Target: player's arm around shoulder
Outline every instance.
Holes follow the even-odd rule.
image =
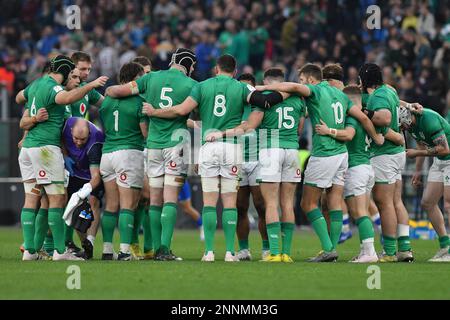
[[[329,136],[337,140],[347,142],[347,141],[351,141],[355,135],[356,131],[355,130],[352,126],[346,126],[345,129],[339,129],[329,128],[326,123],[322,120],[320,120],[321,124],[316,124],[315,129],[316,134]]]
[[[64,90],[61,86],[55,86],[52,90],[56,92],[54,98],[55,103],[59,105],[66,105],[71,104],[81,99],[91,91],[97,88],[105,85],[108,79],[109,78],[105,76],[101,76],[95,80],[90,82],[83,86],[74,89],[69,91]]]
[[[361,109],[356,106],[351,106],[348,110],[348,114],[354,118],[359,121],[365,130],[377,145],[383,145],[384,143],[384,138],[382,134],[378,134],[375,129],[374,125],[367,115],[363,112],[362,113]]]
[[[386,134],[384,134],[385,139],[390,141],[397,145],[399,145],[401,146],[405,144],[405,139],[403,135],[403,134],[396,132],[393,130],[389,128],[388,127]]]
[[[279,83],[273,83],[268,85],[256,86],[256,90],[261,91],[267,91],[265,90],[284,92],[292,94],[297,94],[304,97],[308,97],[311,95],[311,91],[309,87],[305,85],[297,83],[291,82],[281,82]]]

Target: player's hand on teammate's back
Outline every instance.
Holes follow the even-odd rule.
[[[384,144],[385,140],[384,136],[381,134],[377,134],[376,137],[376,139],[373,139],[375,143],[376,144],[380,146]]]
[[[222,138],[223,136],[223,132],[219,131],[214,131],[216,132],[212,132],[206,135],[205,140],[207,142],[213,142],[217,140]]]
[[[417,155],[417,150],[415,149],[407,149],[406,152],[406,156],[409,158],[415,158]]]
[[[421,172],[415,172],[413,176],[412,175],[412,179],[411,182],[414,187],[420,187],[418,186],[422,185],[422,176]]]
[[[95,89],[96,88],[101,87],[105,85],[109,78],[106,76],[101,76],[91,82]]]
[[[423,112],[423,106],[421,104],[417,103],[412,103],[411,105],[410,103],[411,112],[415,113],[416,114],[422,114]]]
[[[37,113],[36,115],[36,119],[39,123],[47,121],[49,117],[48,113],[46,109],[47,108],[40,108]]]
[[[330,130],[329,128],[323,120],[320,120],[321,124],[316,124],[315,128],[315,132],[320,135],[326,135],[328,134]]]
[[[150,116],[154,113],[154,109],[155,110],[151,104],[144,102],[143,105],[142,110],[142,114],[149,116]]]

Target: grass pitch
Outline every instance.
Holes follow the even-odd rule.
[[[216,262],[211,264],[200,262],[203,246],[197,231],[175,231],[173,246],[174,252],[185,259],[181,262],[133,261],[129,262],[107,261],[100,261],[102,243],[101,234],[97,237],[95,255],[96,260],[76,263],[81,268],[81,290],[67,290],[66,283],[69,276],[65,271],[74,262],[56,262],[48,261],[22,262],[19,247],[22,241],[21,230],[17,228],[0,228],[0,299],[208,299],[450,299],[450,263],[430,263],[426,262],[438,249],[437,241],[412,241],[416,259],[415,263],[377,264],[381,271],[381,289],[368,290],[367,285],[367,278],[372,275],[367,273],[368,265],[355,265],[346,262],[357,253],[359,246],[357,234],[351,239],[338,247],[339,259],[338,263],[314,264],[305,262],[305,259],[317,253],[320,248],[319,241],[312,232],[297,230],[294,237],[292,258],[297,262],[292,264],[270,264],[259,262],[261,245],[258,233],[252,230],[250,240],[254,261],[250,262],[228,263],[223,262],[224,250],[224,237],[221,229],[216,234]],[[381,249],[377,238],[377,250]]]

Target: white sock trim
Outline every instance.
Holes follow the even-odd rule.
[[[104,242],[103,247],[103,253],[108,254],[113,254],[113,244],[109,242]]]
[[[409,236],[409,225],[402,224],[398,224],[397,229],[397,237],[408,236]]]

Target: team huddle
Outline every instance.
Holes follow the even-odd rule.
[[[272,68],[264,72],[264,85],[256,86],[252,74],[242,74],[236,80],[236,60],[229,54],[217,58],[214,77],[198,83],[191,77],[197,58],[191,50],[180,48],[173,53],[169,70],[151,72],[151,62],[141,56],[121,67],[118,85],[108,86],[103,97],[95,89],[105,85],[109,78],[103,76],[86,84],[92,62],[87,54],[78,52],[69,57],[60,55],[53,58],[42,76],[16,95],[16,101],[26,108],[20,124],[26,133],[20,144],[19,162],[25,190],[25,201],[21,216],[24,241],[23,260],[91,260],[97,230],[101,225],[103,238],[103,260],[155,259],[160,261],[183,260],[172,252],[172,241],[181,194],[189,190],[186,179],[193,152],[189,128],[201,129],[201,144],[195,169],[201,177],[203,204],[202,217],[193,217],[203,225],[205,249],[201,261],[212,262],[216,260],[215,237],[219,196],[223,205],[222,222],[226,247],[225,262],[250,260],[248,211],[250,194],[259,217],[258,226],[262,242],[261,261],[292,263],[291,248],[295,229],[294,196],[303,174],[298,155],[298,142],[303,130],[305,117],[309,117],[313,126],[311,155],[304,173],[301,207],[320,241],[322,249],[310,262],[332,262],[338,259],[337,245],[342,237],[344,215],[348,212],[358,227],[360,242],[359,252],[350,263],[394,262],[412,262],[414,258],[409,237],[409,217],[402,200],[402,173],[407,157],[416,158],[416,172],[412,184],[419,185],[424,156],[435,157],[429,173],[422,203],[439,237],[440,249],[429,261],[450,261],[450,242],[438,204],[441,197],[449,198],[450,174],[450,125],[439,114],[418,104],[401,101],[394,88],[384,84],[380,67],[369,62],[360,67],[360,84],[344,86],[344,69],[335,64],[322,67],[308,63],[299,70],[299,83],[284,82],[285,77],[282,69]],[[94,219],[85,232],[76,229],[84,250],[73,245],[73,216],[80,214],[80,207],[92,213]],[[383,252],[376,254],[374,244],[374,228],[368,207],[380,212]],[[84,118],[90,106],[98,106],[102,130]],[[405,140],[401,130],[409,131],[416,140],[418,148],[405,150]],[[120,244],[118,255],[113,248],[114,232],[118,224]],[[139,246],[139,231],[142,225],[144,235],[143,253]],[[323,215],[324,207],[328,210],[329,224]],[[240,249],[235,253],[236,233]]]

